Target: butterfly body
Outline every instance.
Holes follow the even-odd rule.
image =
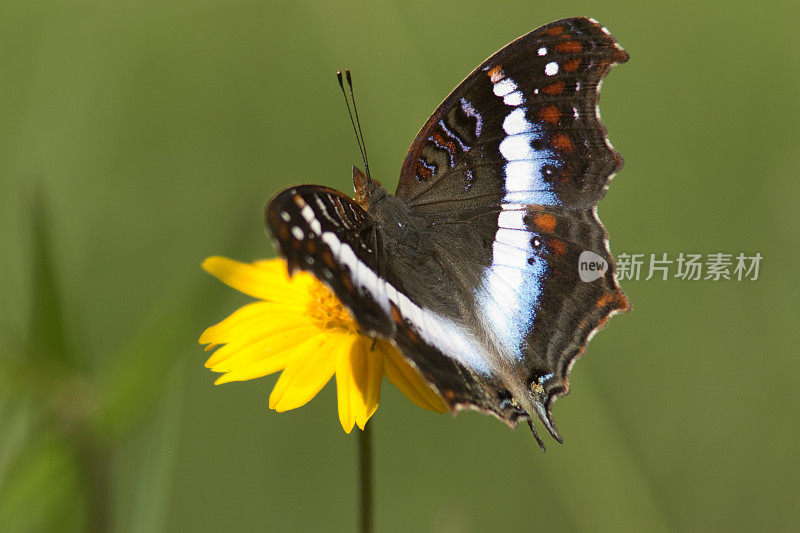
[[[410,265],[419,262],[424,262],[433,250],[423,222],[415,217],[406,203],[381,188],[372,188],[367,195],[368,213],[375,222],[375,230],[380,241],[384,243],[383,258],[387,263],[390,256],[400,258]]]
[[[352,313],[365,333],[390,339],[455,411],[469,407],[495,416],[513,427],[521,420],[540,419],[555,438],[560,439],[549,412],[554,399],[567,392],[569,371],[591,336],[612,314],[629,309],[629,302],[617,284],[605,230],[596,215],[596,205],[623,161],[608,141],[596,107],[599,84],[612,65],[627,60],[627,55],[603,27],[590,19],[566,19],[543,26],[503,48],[469,75],[431,116],[413,142],[404,162],[395,196],[354,168],[355,200],[330,188],[304,185],[284,190],[269,204],[265,218],[290,266],[310,271],[331,288]],[[598,255],[609,266],[600,278],[586,283],[578,275],[578,258],[587,251]]]

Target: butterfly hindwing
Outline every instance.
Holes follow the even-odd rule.
[[[509,350],[517,347],[522,357],[518,376],[533,394],[536,405],[547,424],[551,426],[550,407],[555,398],[568,392],[570,370],[576,358],[583,353],[590,337],[597,329],[604,327],[612,314],[628,310],[630,304],[615,280],[616,268],[607,245],[607,234],[598,221],[594,209],[568,210],[546,206],[520,206],[503,210],[498,219],[498,230],[495,241],[492,267],[484,270],[484,275],[490,277],[497,274],[495,265],[511,265],[499,268],[529,268],[536,297],[526,310],[520,308],[514,323],[520,328],[516,337],[505,336],[511,343]],[[515,301],[531,302],[530,295],[520,291],[518,296],[511,294],[500,307],[500,312],[508,312]],[[514,279],[506,273],[505,280]]]

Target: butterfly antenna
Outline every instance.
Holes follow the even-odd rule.
[[[371,179],[366,150],[355,101],[351,75],[349,69],[345,69],[345,74],[353,104],[352,111],[344,87],[342,72],[337,70],[337,77],[347,108],[351,121],[352,126],[354,131],[365,168],[367,178]],[[353,110],[356,113],[354,118]]]
[[[356,101],[354,96],[354,92],[350,70],[346,68],[345,72],[350,92],[352,103],[353,101],[353,108],[355,115],[358,132],[360,136],[363,149],[363,154],[366,174],[370,178],[370,173],[364,136],[360,125],[360,121],[357,109]]]

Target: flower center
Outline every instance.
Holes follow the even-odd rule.
[[[315,280],[309,291],[311,298],[309,309],[309,313],[313,319],[323,328],[331,328],[346,329],[357,331],[357,324],[353,319],[347,310],[330,290],[323,284]]]

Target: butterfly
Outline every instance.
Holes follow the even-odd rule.
[[[603,26],[589,18],[570,18],[543,25],[509,44],[481,64],[443,101],[417,134],[404,160],[394,196],[354,166],[355,199],[325,186],[300,185],[282,191],[268,204],[264,218],[291,270],[308,270],[329,287],[354,316],[363,333],[391,340],[405,357],[440,394],[454,413],[466,408],[493,415],[511,427],[525,420],[542,448],[533,421],[537,417],[556,440],[562,441],[551,415],[552,402],[569,391],[569,371],[593,335],[613,314],[630,309],[629,301],[617,283],[607,235],[595,208],[624,162],[609,141],[597,107],[600,83],[613,65],[627,61],[629,56]],[[588,251],[604,266],[591,282],[581,280],[578,261]]]

